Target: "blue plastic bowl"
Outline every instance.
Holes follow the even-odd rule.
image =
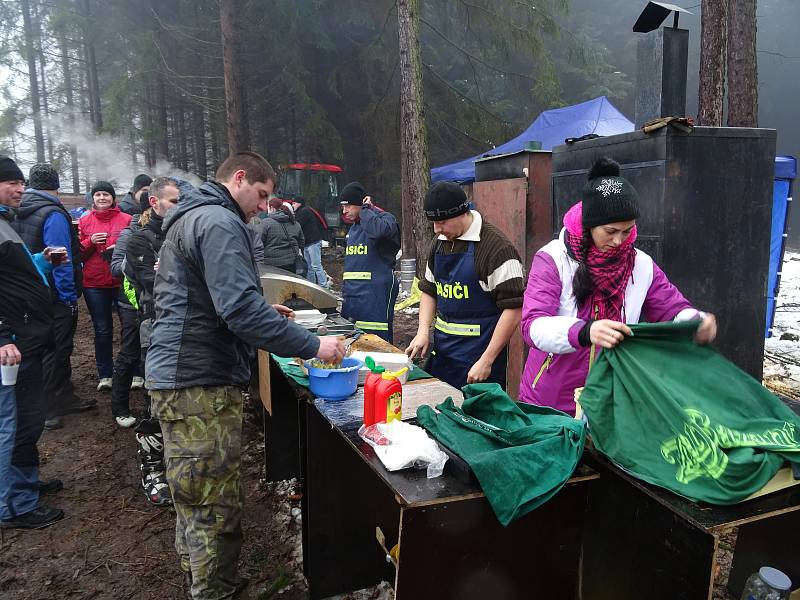
[[[341,369],[321,369],[310,366],[313,359],[305,361],[309,376],[309,386],[311,391],[316,397],[334,401],[341,401],[355,393],[358,385],[359,370],[365,365],[362,361],[351,357],[343,358]]]

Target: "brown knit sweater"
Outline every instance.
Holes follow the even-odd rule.
[[[463,236],[453,241],[434,239],[430,248],[424,277],[419,283],[420,291],[437,298],[436,282],[433,275],[435,256],[467,252],[469,241],[475,241],[475,262],[477,273],[482,289],[490,294],[499,309],[518,308],[522,306],[525,283],[524,270],[518,253],[508,238],[495,226],[482,219],[478,211],[472,211],[474,218],[473,224]]]

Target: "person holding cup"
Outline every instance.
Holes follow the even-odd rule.
[[[121,280],[112,275],[109,262],[117,239],[122,231],[130,224],[131,216],[120,211],[116,204],[116,195],[113,185],[106,181],[98,181],[91,189],[93,203],[91,211],[82,217],[78,223],[81,255],[84,265],[84,296],[93,324],[95,335],[95,356],[99,381],[97,390],[111,390],[113,374],[113,311],[116,305]]]
[[[39,458],[37,443],[42,433],[45,421],[42,366],[42,356],[52,342],[52,306],[47,274],[47,261],[52,260],[50,248],[41,253],[32,254],[11,224],[22,199],[24,178],[16,163],[8,157],[0,156],[0,400],[0,528],[38,528],[47,526],[63,518],[64,514],[60,509],[46,507],[40,504],[40,492],[56,492],[64,486],[59,480],[39,482]]]

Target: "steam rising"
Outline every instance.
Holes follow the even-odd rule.
[[[107,180],[113,184],[118,193],[127,191],[137,174],[146,173],[154,178],[160,176],[175,176],[183,178],[196,186],[203,182],[197,175],[183,171],[164,159],[159,159],[154,168],[150,169],[141,164],[133,164],[128,142],[110,134],[94,132],[92,125],[81,115],[76,115],[72,123],[62,114],[53,116],[47,121],[54,144],[66,146],[70,144],[76,145],[81,173],[81,185],[85,185],[85,181]],[[67,182],[71,181],[68,155],[59,167],[63,189],[70,187]]]

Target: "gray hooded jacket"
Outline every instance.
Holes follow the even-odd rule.
[[[166,237],[159,254],[159,265],[154,284],[155,318],[146,363],[147,389],[168,390],[199,386],[248,386],[255,347],[284,356],[314,357],[319,348],[319,339],[301,327],[279,315],[263,297],[254,259],[251,235],[245,225],[244,216],[224,186],[215,182],[205,183],[197,189],[181,181],[178,205],[165,216],[163,227]]]

